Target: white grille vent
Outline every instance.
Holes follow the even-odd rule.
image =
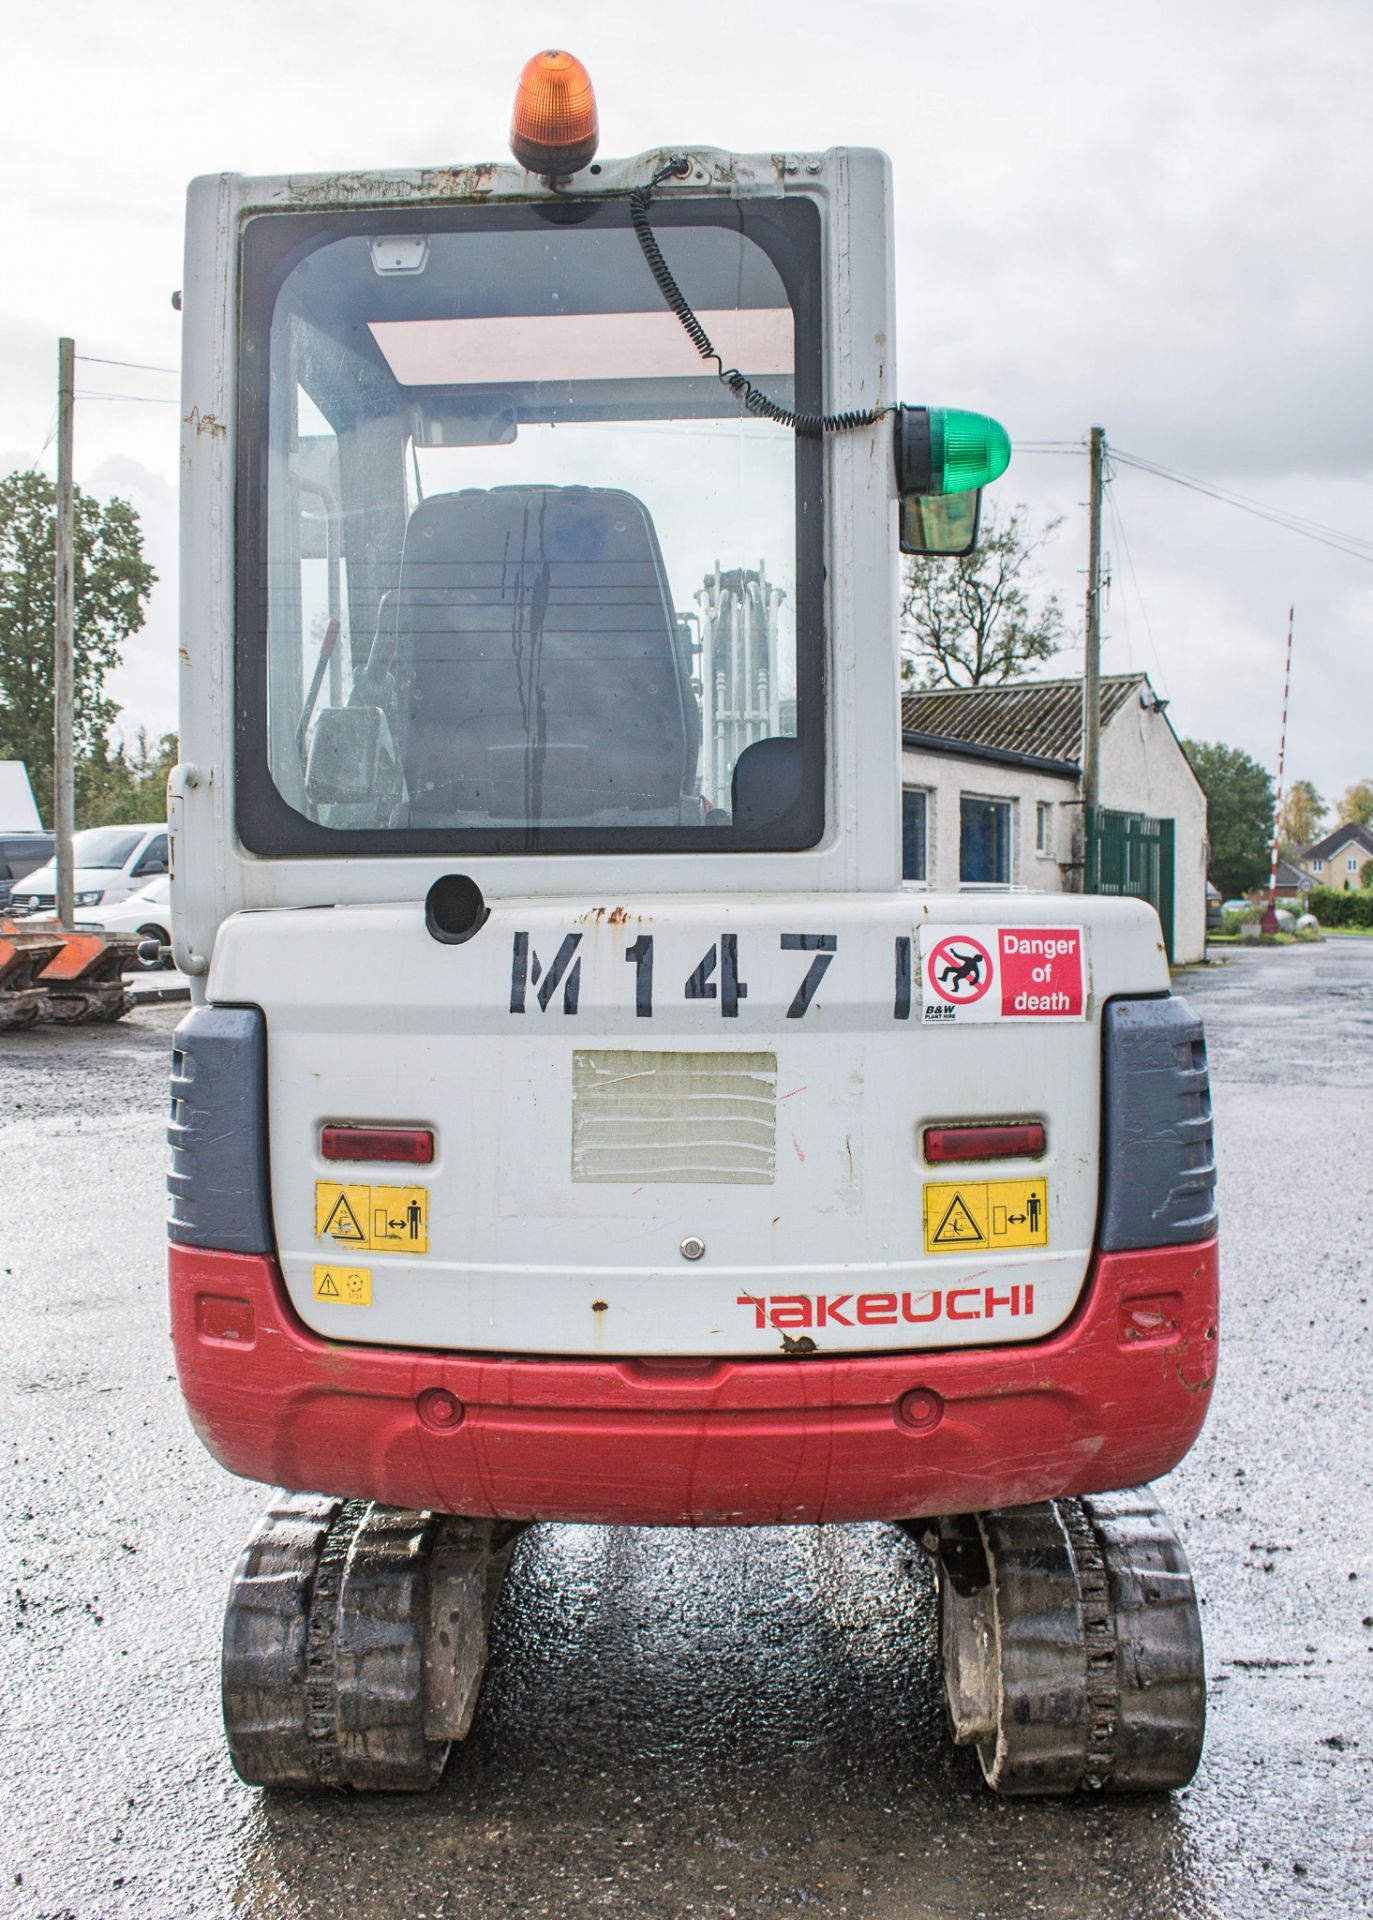
[[[772,1184],[775,1164],[776,1055],[762,1052],[684,1052],[587,1049],[573,1052],[572,1178],[577,1182],[735,1184]]]

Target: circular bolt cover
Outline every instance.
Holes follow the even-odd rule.
[[[928,1432],[939,1424],[944,1410],[944,1403],[940,1395],[933,1390],[917,1389],[904,1394],[898,1404],[898,1417],[902,1423],[913,1431]]]
[[[420,1420],[428,1428],[435,1431],[452,1431],[463,1423],[467,1412],[464,1405],[454,1394],[443,1388],[431,1388],[421,1393],[417,1400],[417,1409]]]
[[[681,1241],[680,1250],[683,1257],[690,1261],[699,1260],[705,1253],[705,1242],[699,1238],[694,1236],[689,1236]]]

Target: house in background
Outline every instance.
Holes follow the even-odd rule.
[[[1084,860],[1080,787],[1082,682],[1073,679],[913,691],[902,696],[903,872],[908,883],[949,891],[1080,891]],[[1206,799],[1146,673],[1101,678],[1100,803],[1104,822],[1098,891],[1130,893],[1155,899],[1174,961],[1200,960],[1205,954]]]
[[[1373,831],[1358,824],[1347,823],[1339,826],[1320,841],[1296,856],[1297,863],[1315,885],[1342,891],[1358,889],[1363,865],[1373,857]]]
[[[1310,891],[1313,882],[1309,874],[1298,864],[1284,857],[1279,857],[1274,875],[1277,894],[1289,897],[1303,896]]]

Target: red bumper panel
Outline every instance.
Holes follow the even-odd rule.
[[[652,1525],[809,1523],[936,1516],[1132,1486],[1164,1474],[1186,1454],[1204,1422],[1217,1362],[1217,1242],[1100,1256],[1071,1323],[1038,1344],[908,1355],[689,1362],[516,1358],[330,1344],[296,1319],[273,1258],[171,1246],[171,1318],[181,1385],[197,1432],[215,1458],[236,1474],[289,1488],[475,1516]]]

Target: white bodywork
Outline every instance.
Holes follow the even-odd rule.
[[[81,927],[110,932],[136,932],[147,926],[165,929],[169,918],[170,884],[168,876],[162,875],[133,892],[113,906],[82,911]]]
[[[819,846],[788,854],[255,858],[235,839],[232,753],[236,233],[248,210],[386,206],[539,195],[530,175],[499,168],[250,181],[226,175],[192,186],[185,294],[181,697],[183,765],[173,774],[174,950],[198,1000],[260,1006],[267,1017],[272,1196],[280,1256],[297,1312],[335,1339],[519,1353],[775,1353],[794,1344],[785,1322],[822,1350],[908,1349],[1037,1338],[1069,1316],[1086,1274],[1097,1216],[1101,1002],[1115,994],[1165,992],[1169,981],[1152,912],[1129,902],[917,895],[900,889],[896,509],[890,423],[825,439],[828,818]],[[850,150],[762,159],[695,150],[692,177],[673,192],[812,197],[823,211],[827,407],[894,404],[890,170],[881,154]],[[1086,997],[1081,1016],[931,1027],[922,1021],[920,983],[900,1013],[900,942],[917,956],[941,936],[1001,928],[1082,928]],[[920,1130],[931,1123],[1043,1118],[1048,1157],[967,1170],[971,1179],[1046,1178],[1048,1245],[982,1254],[923,1252],[922,1187],[962,1172],[923,1164]],[[422,1185],[428,1204],[428,1251],[349,1255],[370,1274],[371,1306],[330,1305],[311,1291],[316,1266],[343,1254],[317,1234],[316,1182]],[[604,1056],[682,1054],[685,1097],[704,1099],[695,1160],[662,1151],[653,1111],[616,1092],[630,1063]],[[343,1122],[430,1127],[438,1145],[428,1168],[346,1167],[319,1158],[320,1126]],[[421,902],[434,879],[457,869],[478,882],[492,914],[465,945],[441,946],[426,933]],[[523,1012],[511,1011],[517,936],[548,964],[571,934],[580,968],[573,1011],[561,980],[542,1006],[529,979]],[[684,981],[725,934],[734,936],[746,995],[729,1018],[719,996],[686,998]],[[812,956],[782,945],[791,934],[825,935],[830,963],[803,1015],[788,1013]],[[661,155],[605,165],[577,188],[621,193],[645,180]],[[654,939],[653,1012],[637,1012],[631,943]],[[719,1117],[747,1080],[762,1136]],[[809,1303],[777,1318],[778,1296]]]

